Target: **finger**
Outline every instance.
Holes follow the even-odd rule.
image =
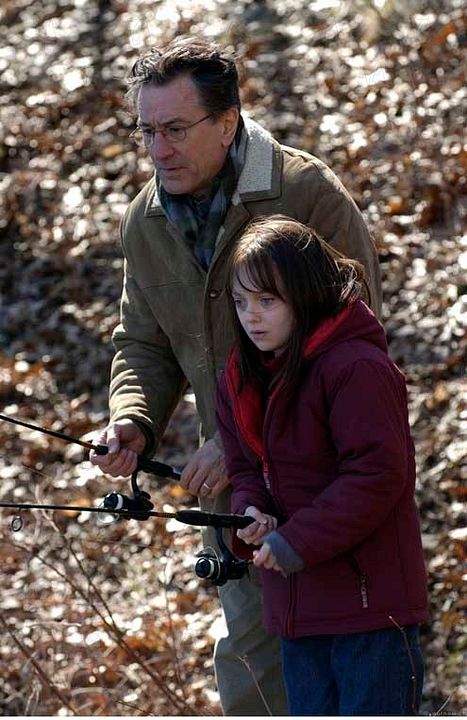
[[[187,489],[192,494],[197,496],[201,494],[201,488],[206,494],[209,494],[211,489],[209,484],[206,478],[206,474],[200,467],[192,476]],[[203,482],[205,484],[203,487]]]
[[[245,542],[251,543],[261,526],[255,521],[245,528],[237,530],[237,536]]]
[[[265,537],[269,534],[269,530],[264,527],[265,526],[260,525],[250,539],[250,542],[253,544],[261,545]]]
[[[260,550],[254,552],[253,557],[253,561],[255,566],[259,567],[263,565],[267,556],[268,551],[268,547],[265,543],[260,549]]]
[[[137,456],[132,450],[122,449],[117,455],[107,456],[97,456],[92,462],[100,467],[103,473],[111,475],[113,477],[126,477],[132,474],[136,468],[137,464]]]
[[[193,479],[196,473],[198,468],[198,464],[196,460],[196,453],[185,466],[182,472],[180,480],[180,486],[188,490]]]
[[[223,474],[219,477],[213,482],[211,477],[207,478],[204,482],[211,489],[206,491],[206,495],[211,498],[215,498],[219,496],[225,488],[229,486],[230,482],[229,478]]]
[[[276,562],[273,567],[274,570],[278,572],[285,578],[287,578],[287,574],[286,573]]]
[[[118,467],[115,467],[114,470],[119,472],[121,476],[126,477],[132,474],[136,470],[138,458],[137,454],[133,451],[128,449],[123,449],[118,455],[119,460]]]

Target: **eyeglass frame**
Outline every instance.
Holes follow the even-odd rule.
[[[183,142],[186,139],[188,130],[194,127],[209,118],[213,116],[213,112],[212,112],[195,122],[187,126],[181,127],[173,127],[169,126],[164,128],[158,129],[144,130],[138,126],[128,135],[138,146],[148,148],[153,145],[157,134],[161,134],[163,138],[171,144],[175,144]],[[136,133],[140,132],[142,136],[142,143],[138,142]],[[145,142],[145,135],[150,135],[151,137],[150,142]],[[175,132],[178,134],[175,138],[170,136],[170,132]]]

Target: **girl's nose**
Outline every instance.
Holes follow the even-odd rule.
[[[250,323],[251,321],[255,322],[259,320],[261,316],[261,311],[259,308],[255,307],[251,307],[247,308],[246,313],[249,317]]]

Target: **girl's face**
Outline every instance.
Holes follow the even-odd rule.
[[[290,304],[278,296],[262,290],[257,287],[252,286],[244,270],[240,269],[239,273],[234,277],[232,287],[232,295],[239,321],[248,336],[258,349],[262,351],[272,351],[275,355],[279,355],[285,350],[294,327],[294,317]]]

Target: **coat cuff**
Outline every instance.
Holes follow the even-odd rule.
[[[143,434],[145,438],[145,446],[141,454],[146,457],[151,457],[155,450],[156,446],[154,435],[152,431],[147,424],[140,420],[132,417],[130,418],[135,425],[140,429]]]
[[[279,532],[274,531],[264,538],[263,542],[267,542],[278,564],[285,573],[289,574],[297,572],[303,569],[305,565],[304,561],[301,557],[284,538]]]

